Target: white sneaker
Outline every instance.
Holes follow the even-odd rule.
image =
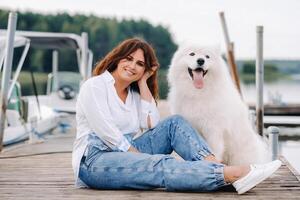
[[[280,160],[276,160],[265,164],[255,165],[250,165],[251,170],[250,171],[247,175],[238,180],[233,183],[232,184],[238,193],[238,194],[242,194],[246,192],[254,187],[266,179],[270,176],[281,166],[282,162]]]

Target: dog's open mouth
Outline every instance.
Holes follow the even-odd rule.
[[[194,70],[192,70],[189,66],[188,69],[189,74],[191,77],[193,81],[193,83],[195,87],[195,88],[199,89],[203,88],[204,84],[204,80],[203,80],[205,75],[207,74],[208,70],[204,70],[204,69],[199,67]]]

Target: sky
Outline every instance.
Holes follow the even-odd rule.
[[[224,11],[229,32],[230,40],[234,42],[235,48],[235,55],[237,59],[251,58],[255,58],[256,54],[256,26],[260,25],[264,27],[264,57],[267,59],[300,59],[300,0],[86,0],[82,1],[70,0],[0,0],[0,7],[13,10],[30,11],[47,14],[50,13],[67,12],[71,14],[93,14],[98,16],[113,17],[120,19],[144,19],[155,25],[159,24],[168,28],[177,44],[181,44],[187,42],[192,42],[205,45],[210,44],[219,45],[224,52],[225,50],[225,43],[219,15],[219,11]]]

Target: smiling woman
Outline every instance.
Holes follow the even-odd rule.
[[[123,85],[122,82],[126,82],[125,86],[130,85],[132,90],[139,92],[139,88],[137,80],[139,80],[146,71],[146,75],[142,81],[147,81],[150,91],[155,100],[158,98],[158,92],[157,73],[156,71],[159,64],[154,51],[147,43],[139,39],[135,38],[134,39],[130,39],[123,42],[116,48],[112,51],[102,60],[97,64],[93,72],[94,76],[102,74],[106,70],[110,72],[115,78],[120,77],[120,83],[115,83],[118,85]],[[120,89],[117,85],[117,91]]]
[[[127,57],[120,60],[116,70],[112,72],[112,76],[113,76],[115,80],[120,80],[115,83],[115,85],[116,89],[119,95],[123,102],[125,102],[128,92],[126,88],[133,82],[138,81],[144,75],[145,69],[144,57],[143,52],[141,49],[137,49],[136,51],[132,53],[128,56]]]
[[[72,156],[72,163],[77,186],[83,186],[100,189],[144,189],[165,188],[169,190],[181,190],[210,191],[215,190],[229,183],[233,183],[239,194],[247,191],[269,176],[279,168],[281,163],[277,161],[256,167],[244,166],[226,166],[217,160],[204,140],[188,122],[179,115],[172,116],[160,122],[158,110],[155,103],[157,96],[157,75],[158,63],[154,51],[149,44],[142,40],[134,38],[126,40],[120,44],[99,62],[94,71],[95,76],[89,79],[82,85],[78,96],[76,109],[77,133]],[[176,151],[185,161],[180,161],[171,156],[172,151]]]

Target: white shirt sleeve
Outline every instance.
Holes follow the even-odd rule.
[[[155,102],[153,98],[151,102],[151,103],[146,101],[142,99],[140,101],[140,124],[141,128],[142,128],[146,129],[155,127],[158,123],[160,119],[160,115]],[[147,122],[148,116],[150,117],[151,127],[148,127],[148,123]]]
[[[128,151],[130,144],[115,124],[110,112],[107,101],[107,94],[106,89],[104,84],[97,86],[90,84],[84,85],[81,88],[78,100],[85,116],[88,122],[90,127],[95,134],[102,139],[102,141],[110,147],[116,147],[122,151]]]

